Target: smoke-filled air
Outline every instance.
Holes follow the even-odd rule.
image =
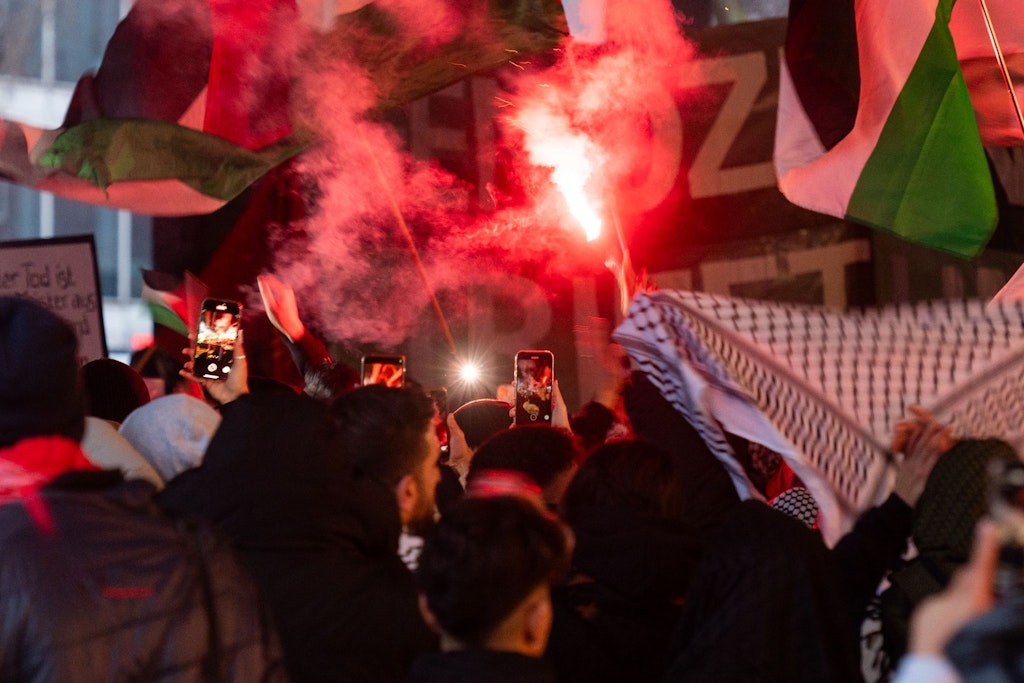
[[[299,157],[294,167],[308,193],[307,216],[301,224],[276,227],[274,273],[294,286],[308,317],[325,335],[340,341],[394,347],[416,332],[419,324],[432,323],[429,290],[436,292],[448,315],[457,316],[466,286],[509,273],[558,274],[566,277],[603,270],[606,260],[619,260],[616,217],[623,190],[646,174],[653,139],[648,104],[676,96],[673,77],[693,52],[678,28],[681,24],[668,1],[636,3],[612,0],[603,9],[601,43],[566,36],[552,52],[520,58],[498,70],[499,93],[493,104],[498,127],[496,159],[500,179],[480,202],[478,191],[436,165],[412,157],[399,133],[383,118],[378,103],[389,98],[393,84],[349,60],[344,49],[324,46],[323,34],[315,31],[297,63],[306,65],[293,85],[293,122],[318,133],[317,143]],[[390,0],[373,4],[389,22],[390,40],[432,51],[464,30],[480,31],[477,18],[445,11],[446,3]],[[424,33],[431,26],[442,33]]]

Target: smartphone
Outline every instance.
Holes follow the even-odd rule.
[[[554,365],[553,353],[548,350],[519,350],[515,357],[515,372],[514,376],[515,396],[515,424],[550,424],[552,416],[552,398],[554,375]]]
[[[989,516],[998,524],[1001,542],[994,590],[999,597],[1014,593],[1019,593],[1024,587],[1024,463],[993,459],[988,466]]]
[[[389,387],[404,387],[405,371],[405,355],[364,355],[361,360],[361,385],[383,384]]]
[[[449,441],[449,435],[447,421],[449,411],[448,406],[448,393],[446,387],[441,387],[427,391],[434,404],[435,409],[434,424],[436,433],[441,449],[442,455],[442,459],[447,456],[449,449],[448,445]]]
[[[193,371],[197,376],[213,379],[222,379],[230,374],[234,358],[234,349],[240,331],[242,304],[235,301],[211,299],[205,299],[202,303],[197,331]]]

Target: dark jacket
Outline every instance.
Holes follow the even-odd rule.
[[[162,515],[153,502],[154,487],[143,481],[124,482],[116,472],[70,472],[60,476],[34,496],[0,505],[0,680],[25,682],[164,681],[174,683],[216,681],[287,681],[281,652],[260,605],[254,583],[235,558],[226,539],[207,528],[173,522]]]
[[[413,578],[396,553],[400,526],[394,493],[377,482],[356,478],[336,443],[323,405],[307,397],[283,396],[247,396],[223,407],[223,422],[211,442],[202,465],[170,481],[159,499],[168,510],[202,515],[223,528],[258,581],[270,605],[284,646],[290,674],[294,682],[331,681],[386,683],[403,679],[416,655],[436,649],[436,640],[420,617]]]
[[[544,660],[516,653],[487,650],[464,650],[423,656],[416,660],[413,668],[405,683],[555,683],[556,679]]]
[[[699,546],[692,531],[682,521],[621,508],[590,509],[573,520],[576,543],[573,560],[574,576],[568,585],[557,587],[552,596],[554,611],[553,628],[545,656],[555,669],[560,683],[590,683],[632,681],[637,683],[660,681],[664,670],[665,651],[680,611],[679,607],[697,562]]]
[[[669,647],[669,664],[664,681],[668,683],[699,682],[736,683],[775,682],[800,683],[856,683],[861,681],[857,631],[848,617],[848,596],[835,558],[817,533],[798,521],[757,501],[744,501],[726,516],[706,545],[685,600],[680,620]]]

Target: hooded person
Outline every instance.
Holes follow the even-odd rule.
[[[86,416],[84,436],[81,441],[81,446],[87,457],[93,464],[103,469],[119,469],[125,479],[142,479],[152,483],[158,490],[164,486],[164,480],[150,462],[126,439],[120,434],[114,422],[91,416]]]
[[[133,446],[158,473],[163,483],[169,481],[184,471],[200,465],[207,447],[221,420],[220,414],[206,403],[187,394],[182,393],[164,396],[138,408],[127,416],[119,429],[120,434]]]
[[[700,531],[707,532],[720,522],[733,506],[739,503],[740,498],[725,468],[708,447],[698,432],[665,398],[654,384],[642,372],[633,372],[623,389],[624,406],[635,436],[663,449],[677,459],[681,468],[685,489],[683,517]]]
[[[77,342],[73,332],[57,318],[42,308],[29,302],[6,297],[0,299],[2,346],[0,352],[0,448],[7,448],[28,437],[62,438],[77,443],[83,436],[85,415],[83,387],[78,374]]]
[[[163,516],[153,503],[154,486],[142,480],[126,481],[117,470],[101,470],[87,459],[78,442],[83,432],[84,405],[73,330],[66,323],[32,301],[0,297],[0,680],[85,682],[98,680],[199,681],[214,672],[224,681],[285,681],[280,651],[251,579],[238,563],[226,539],[206,527],[180,524]]]

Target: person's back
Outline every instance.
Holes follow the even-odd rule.
[[[280,652],[254,585],[225,540],[210,528],[178,522],[162,516],[153,502],[154,487],[146,481],[124,481],[120,472],[96,468],[86,457],[78,442],[82,435],[84,411],[73,331],[64,323],[40,307],[21,300],[0,298],[0,679],[34,682],[120,680],[173,681],[287,681]]]
[[[294,681],[365,681],[374,683],[402,679],[416,654],[436,649],[436,641],[418,614],[414,581],[396,553],[401,522],[393,488],[374,478],[358,475],[320,401],[297,395],[242,395],[222,406],[223,419],[201,465],[176,477],[159,497],[162,505],[171,510],[194,512],[222,526],[257,579],[270,604],[285,650],[290,675]]]
[[[838,564],[815,530],[759,501],[747,500],[734,507],[714,530],[705,546],[686,595],[680,619],[670,641],[665,681],[674,683],[716,681],[724,683],[745,683],[756,681],[855,683],[861,681],[856,630],[848,619],[846,598]]]
[[[72,472],[60,478],[29,498],[0,506],[0,591],[3,617],[0,632],[0,680],[74,682],[108,680],[186,681],[227,680],[244,681],[287,680],[280,650],[269,636],[269,616],[260,613],[257,592],[250,576],[241,568],[226,540],[206,527],[176,525],[162,516],[152,503],[152,487],[142,482],[113,482],[108,472]]]
[[[701,549],[696,532],[683,521],[684,495],[678,464],[669,454],[645,442],[630,440],[606,444],[597,448],[581,466],[566,493],[558,510],[577,538],[569,580],[553,592],[554,624],[546,658],[552,662],[561,683],[582,682],[659,681],[663,672],[665,651]]]

